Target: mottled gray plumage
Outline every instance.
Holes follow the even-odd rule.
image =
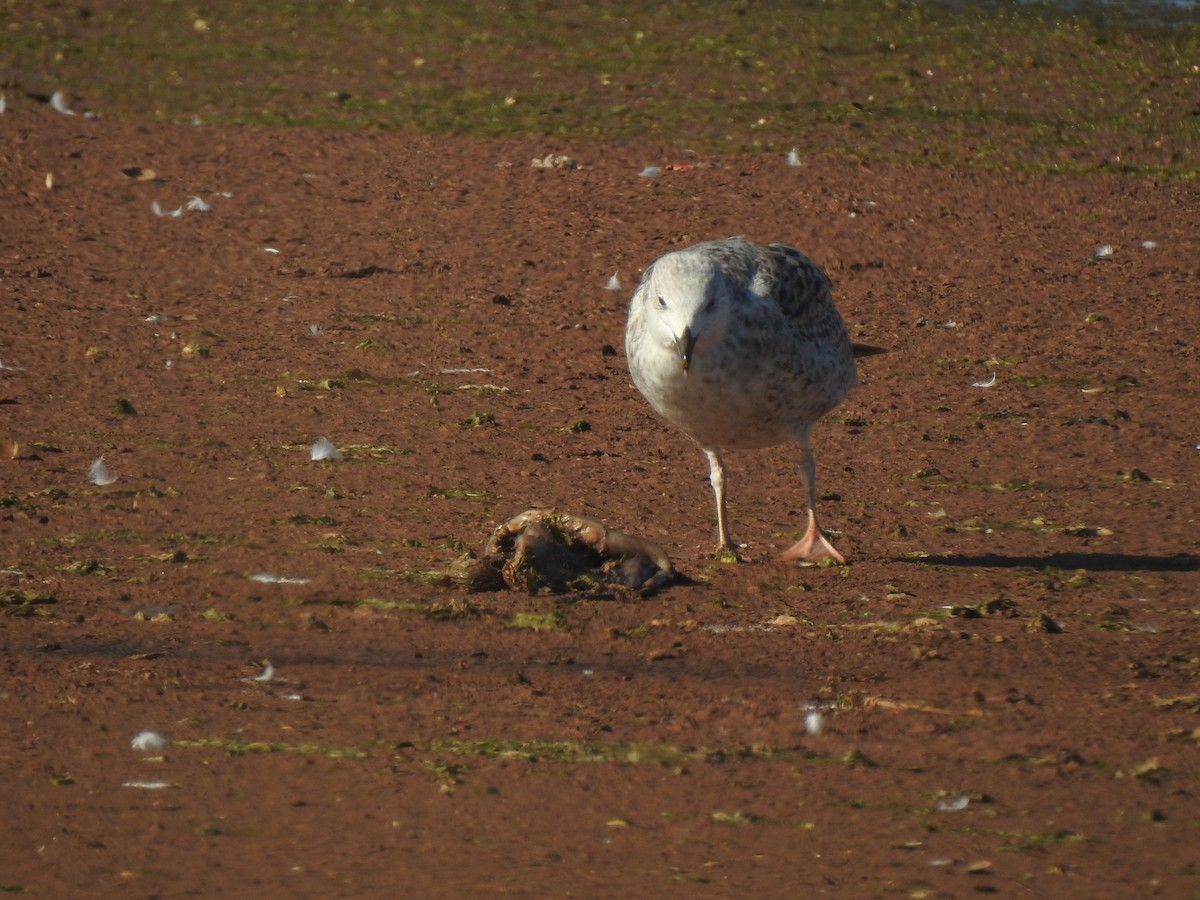
[[[831,284],[822,270],[796,249],[782,244],[757,245],[740,238],[702,243],[661,257],[648,267],[632,299],[626,333],[626,352],[633,381],[655,410],[694,439],[708,456],[718,515],[719,549],[732,546],[725,515],[723,449],[764,447],[795,440],[801,443],[803,471],[809,496],[809,529],[804,538],[784,554],[786,558],[814,561],[827,557],[842,559],[821,534],[815,523],[815,472],[810,445],[811,426],[841,402],[857,381],[852,344],[831,296]]]

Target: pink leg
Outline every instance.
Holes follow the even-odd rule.
[[[802,452],[801,466],[806,484],[808,504],[808,521],[805,534],[800,540],[781,554],[781,560],[811,563],[817,563],[824,559],[832,559],[840,564],[845,562],[844,558],[825,537],[817,524],[815,512],[816,494],[815,480],[816,476],[815,461],[812,454],[809,431],[807,429],[800,437]]]
[[[725,491],[725,471],[719,451],[706,449],[704,451],[708,459],[710,467],[710,481],[714,494],[716,508],[718,531],[718,553],[729,550],[736,550],[736,546],[730,537],[726,510]]]

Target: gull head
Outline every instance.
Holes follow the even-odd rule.
[[[733,302],[734,288],[728,276],[710,259],[698,253],[683,251],[665,255],[655,262],[639,289],[645,324],[654,342],[677,355],[682,372],[686,375],[705,346],[720,340],[728,328]]]

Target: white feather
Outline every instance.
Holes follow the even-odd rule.
[[[141,752],[161,752],[167,745],[166,739],[161,735],[153,731],[143,731],[136,735],[131,742],[132,749]]]
[[[660,167],[650,166],[645,168],[639,173],[639,177],[650,178],[656,177],[661,171]]]
[[[338,460],[342,458],[342,454],[331,441],[321,436],[314,444],[311,449],[311,458],[314,461],[331,460]]]
[[[64,115],[73,116],[77,114],[67,107],[63,92],[60,90],[55,92],[51,97],[50,102],[51,107],[56,111]]]
[[[308,583],[309,579],[304,577],[295,577],[275,575],[267,572],[260,572],[250,576],[250,580],[262,583],[287,584],[304,584]]]
[[[93,461],[89,468],[88,482],[98,486],[106,486],[118,480],[110,474],[104,461],[103,454],[100,457]]]
[[[616,291],[621,291],[623,288],[618,273],[614,273],[605,285],[605,290]]]
[[[263,670],[259,675],[255,676],[253,680],[257,682],[268,682],[272,680],[274,676],[275,670],[274,666],[269,662],[266,662]]]
[[[198,196],[192,196],[185,205],[186,210],[201,212],[210,212],[214,207]]]
[[[801,161],[796,149],[792,147],[787,156],[787,164],[792,167],[797,167],[801,166]]]
[[[181,217],[184,209],[181,207],[174,210],[168,211],[163,210],[157,200],[152,202],[151,208],[155,215],[159,217]]]
[[[952,797],[944,798],[938,801],[936,807],[938,811],[947,812],[956,812],[965,810],[969,806],[970,798],[964,794],[959,794]]]
[[[997,382],[997,376],[995,372],[993,372],[988,379],[973,382],[971,386],[977,388],[992,388]]]

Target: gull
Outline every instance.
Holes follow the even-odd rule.
[[[843,564],[844,560],[816,524],[815,464],[810,441],[813,424],[837,406],[857,382],[855,356],[883,351],[852,344],[831,296],[831,282],[822,270],[797,249],[783,244],[758,245],[736,237],[700,244],[662,256],[647,268],[631,300],[626,336],[626,353],[633,382],[653,408],[697,442],[707,457],[717,516],[718,553],[737,549],[730,535],[726,510],[724,449],[769,447],[794,440],[800,444],[802,473],[807,487],[807,528],[802,538],[781,554],[785,561],[813,564],[827,558]]]

